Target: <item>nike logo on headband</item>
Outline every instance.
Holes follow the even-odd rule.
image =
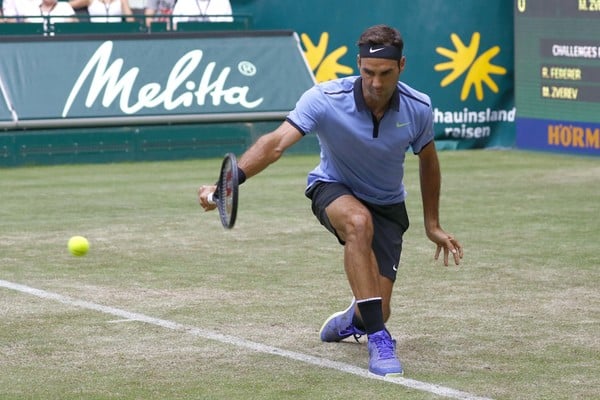
[[[402,49],[393,45],[388,45],[373,43],[375,44],[363,44],[359,46],[359,56],[367,58],[378,58],[398,60],[402,60]]]

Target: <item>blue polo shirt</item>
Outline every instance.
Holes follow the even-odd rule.
[[[312,133],[317,134],[320,145],[320,164],[308,174],[308,188],[317,181],[338,182],[347,186],[357,198],[378,205],[388,205],[405,201],[406,193],[403,182],[405,153],[411,148],[416,155],[434,139],[432,110],[429,97],[400,82],[382,119],[378,123],[366,105],[362,93],[361,79],[358,75],[321,83],[315,86],[304,93],[288,116],[287,121],[293,125],[304,135]]]

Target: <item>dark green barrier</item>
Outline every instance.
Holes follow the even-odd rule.
[[[123,22],[102,23],[90,21],[91,16],[84,14],[77,14],[77,22],[54,22],[53,17],[36,15],[19,17],[17,23],[0,23],[0,36],[42,35],[47,36],[81,34],[142,33],[151,33],[172,31],[191,32],[202,32],[225,31],[248,30],[252,29],[252,16],[245,14],[231,14],[232,21],[225,22],[219,21],[215,22],[207,21],[192,21],[180,22],[176,28],[170,30],[167,26],[173,26],[172,20],[176,16],[170,15],[156,14],[149,19],[162,19],[166,22],[151,22],[151,28],[148,29],[145,16],[141,15],[134,16],[133,20],[126,20],[127,16],[122,16]],[[30,18],[35,18],[35,22],[43,19],[44,23],[32,22],[22,22]],[[171,21],[168,25],[166,20]],[[195,17],[193,14],[188,17]]]
[[[9,35],[43,35],[44,31],[44,27],[42,23],[0,23],[0,36]]]
[[[220,157],[227,152],[241,153],[262,134],[273,129],[280,124],[280,120],[271,122],[249,122],[160,126],[138,126],[101,128],[44,129],[7,134],[0,134],[0,166],[17,166],[47,164],[121,162],[188,159],[210,157]],[[318,153],[318,144],[315,136],[311,134],[291,149],[289,153]]]
[[[139,22],[100,23],[82,22],[75,23],[67,22],[61,23],[53,23],[49,29],[54,35],[73,34],[99,34],[122,33],[137,33],[146,32],[146,28],[144,24]]]

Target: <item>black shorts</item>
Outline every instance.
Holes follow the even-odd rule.
[[[395,281],[402,248],[402,236],[409,226],[409,220],[404,202],[391,205],[375,205],[358,199],[371,213],[374,229],[374,234],[372,246],[378,264],[380,275]],[[331,224],[325,210],[334,200],[343,195],[354,195],[349,188],[342,184],[333,182],[316,182],[305,193],[312,202],[312,211],[322,225],[336,236],[340,244],[345,244]]]

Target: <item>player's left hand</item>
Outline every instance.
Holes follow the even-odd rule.
[[[439,255],[443,252],[443,261],[445,266],[449,266],[449,255],[452,254],[455,265],[459,265],[460,261],[463,257],[463,250],[462,246],[456,238],[452,234],[446,233],[443,229],[439,228],[431,232],[428,232],[427,235],[437,246],[434,257],[435,261],[439,259]]]

